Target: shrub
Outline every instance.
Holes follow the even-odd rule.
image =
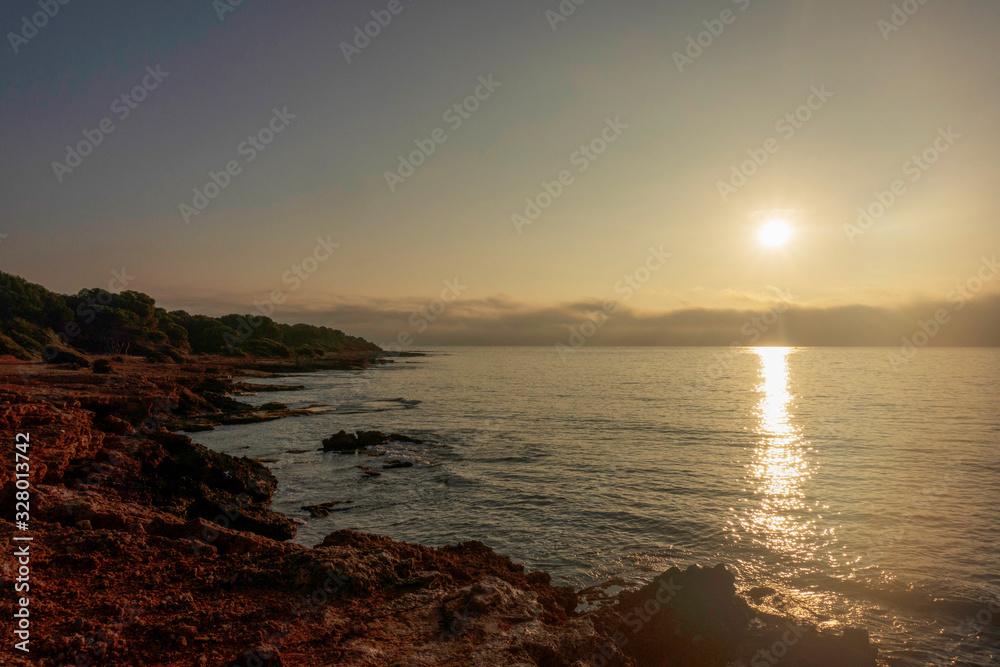
[[[31,353],[23,348],[10,338],[2,333],[0,333],[0,356],[10,355],[22,360],[29,360],[33,358]]]
[[[47,363],[58,364],[69,364],[78,368],[87,368],[91,367],[91,362],[88,357],[69,348],[57,346],[47,346],[43,351],[43,358]]]

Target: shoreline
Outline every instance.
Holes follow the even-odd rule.
[[[877,652],[862,629],[833,635],[757,610],[735,590],[733,576],[723,568],[670,569],[639,590],[626,590],[587,611],[577,612],[582,592],[554,585],[546,572],[530,572],[477,541],[436,549],[347,530],[336,531],[312,548],[289,543],[297,524],[269,508],[278,481],[260,462],[213,452],[174,431],[306,416],[318,413],[271,403],[254,409],[231,396],[269,389],[240,383],[243,378],[325,370],[357,369],[388,361],[365,354],[324,359],[303,366],[262,360],[195,357],[177,365],[121,358],[110,375],[30,363],[0,364],[0,421],[5,433],[31,434],[33,568],[41,591],[32,593],[32,656],[34,664],[257,665],[384,665],[421,659],[430,665],[677,665],[773,664],[768,655],[788,665],[877,665]],[[6,505],[14,506],[13,461],[0,491]],[[15,532],[5,516],[0,523],[6,533]]]

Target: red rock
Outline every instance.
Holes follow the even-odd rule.
[[[711,664],[720,655],[745,657],[769,638],[767,625],[749,632],[743,624],[754,612],[736,597],[725,571],[699,570],[689,576],[688,591],[708,595],[721,611],[717,617],[705,616],[695,595],[655,622],[657,630],[624,646],[617,640],[630,606],[655,595],[657,583],[622,595],[613,606],[578,615],[578,593],[568,588],[553,587],[547,573],[530,572],[477,541],[435,549],[349,531],[336,531],[312,549],[282,541],[293,534],[287,518],[267,508],[277,482],[261,464],[212,452],[162,428],[172,418],[155,419],[157,398],[196,417],[219,408],[189,389],[209,377],[212,390],[226,390],[220,373],[206,374],[206,365],[234,368],[229,360],[151,366],[122,358],[111,377],[33,365],[13,379],[7,373],[0,382],[0,427],[6,432],[30,432],[33,477],[32,566],[45,583],[33,600],[34,663],[181,667],[193,664],[292,665],[298,667],[412,665],[458,666],[599,665],[610,667]],[[861,631],[832,637],[808,631],[797,652],[812,664],[870,665],[874,651]],[[683,649],[687,662],[666,663],[663,656],[691,641],[692,628],[711,638],[706,649]],[[0,500],[8,507],[15,487],[8,481],[0,492]],[[15,527],[0,516],[0,534],[11,535]],[[13,456],[4,462],[7,481],[13,479]],[[18,656],[11,664],[30,664]]]

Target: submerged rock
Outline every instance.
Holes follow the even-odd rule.
[[[388,436],[389,440],[395,442],[400,442],[416,444],[422,444],[425,442],[423,440],[414,438],[402,434],[394,433]]]
[[[344,511],[351,508],[335,509],[337,506],[345,504],[352,504],[353,500],[347,500],[345,501],[333,501],[316,505],[302,506],[301,509],[308,511],[313,518],[320,518],[328,516],[332,511]]]
[[[359,431],[353,435],[342,430],[330,437],[322,440],[322,451],[327,452],[339,452],[339,453],[360,451],[368,448],[387,444],[391,442],[401,442],[417,444],[422,444],[424,441],[400,434],[386,434],[379,431]]]
[[[777,592],[774,588],[763,586],[759,586],[753,588],[746,592],[746,595],[752,600],[757,603],[759,603],[765,599],[776,594]]]

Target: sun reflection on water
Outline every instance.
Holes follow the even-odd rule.
[[[755,430],[758,437],[758,443],[749,467],[750,478],[757,504],[742,520],[742,528],[775,551],[802,556],[809,556],[811,551],[809,536],[814,533],[814,526],[806,508],[803,482],[810,476],[810,467],[806,456],[807,446],[788,412],[793,398],[789,388],[788,359],[794,348],[755,348],[751,351],[758,356],[761,364],[760,379],[756,389],[761,394],[756,410]]]

